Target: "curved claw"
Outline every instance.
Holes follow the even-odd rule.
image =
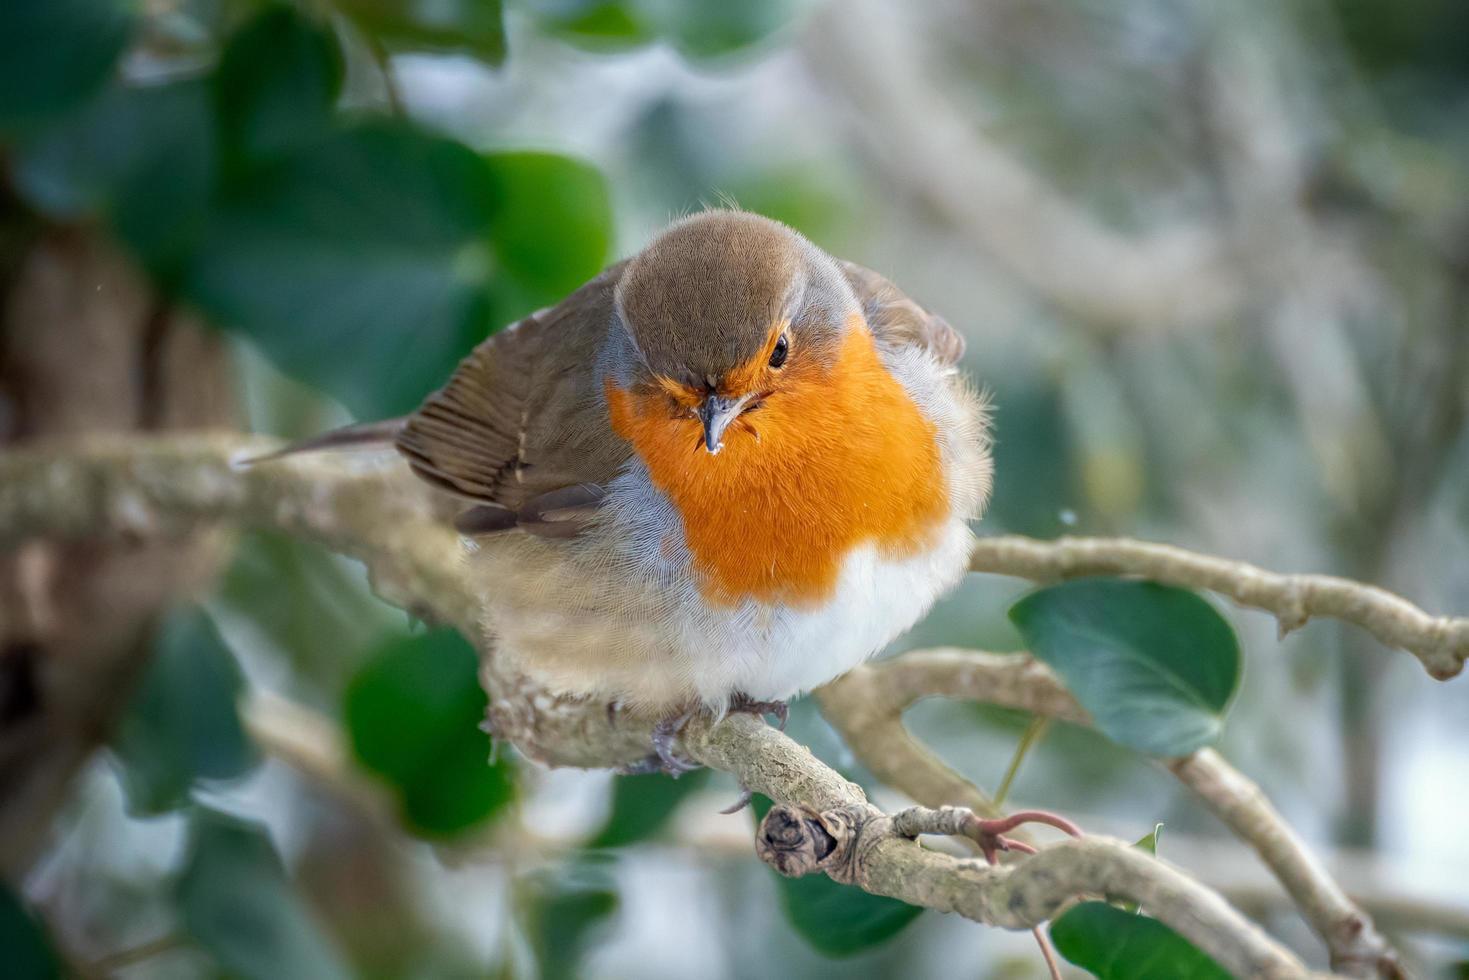
[[[695,712],[691,709],[678,714],[661,719],[653,728],[651,740],[654,751],[662,771],[676,779],[681,775],[701,768],[701,764],[680,758],[674,753],[674,744],[683,728]]]
[[[777,729],[784,732],[789,718],[789,703],[784,701],[764,701],[756,700],[743,693],[736,693],[730,700],[728,711],[746,713],[762,716],[771,715],[777,719]]]

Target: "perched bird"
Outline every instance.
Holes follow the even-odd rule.
[[[491,336],[394,432],[396,446],[421,478],[470,502],[456,524],[473,543],[469,560],[486,585],[489,630],[501,653],[550,690],[602,699],[661,719],[653,743],[664,768],[680,769],[671,738],[695,709],[768,711],[862,662],[911,626],[965,572],[972,539],[969,522],[981,515],[992,472],[983,403],[956,371],[963,338],[872,271],[834,259],[783,224],[746,212],[711,209],[674,223],[632,259],[614,265],[561,302]]]

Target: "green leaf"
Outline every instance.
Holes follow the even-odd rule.
[[[484,160],[459,143],[426,135],[403,124],[382,122],[342,131],[260,171],[232,191],[215,209],[186,277],[185,292],[220,323],[249,337],[283,370],[326,390],[362,417],[381,417],[408,411],[448,376],[460,357],[487,332],[487,289],[493,269],[490,223],[495,207],[490,175]]]
[[[597,170],[579,161],[547,153],[513,152],[488,155],[497,204],[490,232],[496,255],[507,275],[519,286],[528,305],[516,313],[517,317],[547,303],[556,302],[601,271],[607,261],[611,243],[611,207],[605,181]]]
[[[402,123],[381,122],[350,128],[300,150],[241,182],[216,209],[187,277],[186,292],[220,323],[249,337],[284,371],[324,389],[361,417],[377,418],[409,411],[446,379],[462,356],[494,328],[561,297],[601,270],[610,244],[610,209],[604,181],[584,164],[545,154],[498,154],[486,158],[453,141],[433,137]]]
[[[1089,971],[1100,980],[1228,980],[1229,976],[1217,963],[1167,926],[1154,919],[1125,912],[1103,902],[1086,902],[1072,908],[1051,924],[1050,936],[1058,952],[1071,963]]]
[[[772,871],[776,876],[782,909],[794,930],[815,949],[829,957],[847,957],[883,944],[907,927],[924,910],[898,900],[868,893],[856,887],[838,883],[821,874],[812,874],[797,878],[781,876]],[[773,805],[768,798],[758,795],[753,798],[751,810],[757,826]]]
[[[353,679],[346,694],[345,720],[357,759],[388,782],[399,797],[406,823],[426,835],[450,835],[477,825],[495,814],[514,797],[513,768],[504,757],[492,766],[488,761],[492,745],[480,728],[488,702],[477,678],[478,660],[473,650],[454,630],[441,631],[393,642],[380,651]]]
[[[528,10],[542,30],[560,39],[588,50],[603,51],[621,50],[652,42],[657,36],[645,16],[624,0],[522,0],[520,5]]]
[[[247,161],[267,160],[321,136],[329,125],[344,76],[343,58],[332,33],[284,4],[270,3],[231,37],[224,50],[214,83],[222,134],[231,156]]]
[[[1214,741],[1222,729],[1224,713],[1240,679],[1240,652],[1233,630],[1211,605],[1192,592],[1154,583],[1090,577],[1035,591],[1013,605],[1009,614],[1034,654],[1057,671],[1102,732],[1117,742],[1141,752],[1161,756],[1182,756]]]
[[[339,953],[322,932],[307,906],[293,889],[264,828],[260,825],[200,807],[193,816],[185,868],[175,890],[183,929],[212,956],[225,973],[248,980],[280,980],[285,977],[309,977],[320,980],[350,977]]]
[[[256,753],[243,728],[236,705],[245,684],[238,666],[206,614],[194,609],[171,616],[160,632],[157,648],[118,731],[113,750],[121,763],[120,776],[133,815],[152,815],[176,809],[187,802],[196,780],[233,778],[244,774],[258,761]]]
[[[501,0],[337,0],[336,5],[356,21],[363,30],[376,39],[391,46],[415,49],[465,51],[491,64],[499,64],[505,56],[505,41]]]
[[[106,82],[132,34],[136,23],[134,0],[7,0],[0,4],[0,132],[12,132],[36,126],[82,104]]]
[[[81,110],[22,144],[15,153],[13,171],[18,191],[38,210],[65,221],[101,214],[155,272],[170,277],[197,239],[216,180],[217,162],[213,109],[206,82],[194,80],[141,88],[114,84]]]
[[[1156,856],[1157,850],[1157,844],[1164,824],[1160,822],[1156,824],[1151,832],[1138,840],[1133,846],[1151,855]],[[1141,914],[1141,908],[1138,903],[1130,901],[1116,903],[1125,911],[1135,914]]]
[[[10,980],[51,980],[60,976],[59,964],[44,929],[29,912],[21,900],[4,882],[0,882],[0,948],[3,952],[5,975]]]
[[[794,12],[793,0],[744,0],[732,3],[727,0],[643,0],[642,5],[660,29],[681,53],[693,59],[719,58],[764,41],[789,22]]]
[[[570,980],[581,975],[578,968],[587,951],[619,906],[619,898],[609,875],[595,865],[579,862],[566,869],[542,876],[534,884],[533,894],[529,896],[530,918],[529,939],[539,965],[541,980]]]
[[[219,600],[227,610],[249,618],[261,636],[279,648],[299,676],[336,702],[351,669],[359,665],[388,636],[404,633],[405,615],[372,595],[361,566],[312,544],[275,532],[255,532],[242,536],[219,591]]]
[[[710,770],[698,769],[677,779],[661,773],[617,777],[614,783],[611,812],[606,823],[588,845],[592,848],[611,848],[624,846],[653,837],[665,827],[680,803],[688,796],[707,785]]]

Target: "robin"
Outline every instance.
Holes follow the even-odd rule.
[[[420,478],[469,502],[455,524],[472,542],[469,560],[489,592],[485,626],[501,653],[550,690],[596,698],[660,719],[652,737],[657,763],[673,773],[688,767],[671,749],[678,731],[697,709],[784,713],[785,700],[834,678],[877,652],[918,620],[965,573],[972,540],[969,522],[981,514],[992,478],[985,407],[955,369],[964,341],[943,319],[924,310],[876,272],[835,259],[781,223],[745,212],[712,209],[673,224],[633,258],[612,266],[561,302],[496,333],[472,351],[442,389],[393,429],[394,443]]]

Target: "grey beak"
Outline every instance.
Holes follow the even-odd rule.
[[[732,399],[711,393],[695,411],[703,426],[705,447],[710,454],[717,454],[722,447],[722,438],[728,426],[740,413],[746,399]]]

